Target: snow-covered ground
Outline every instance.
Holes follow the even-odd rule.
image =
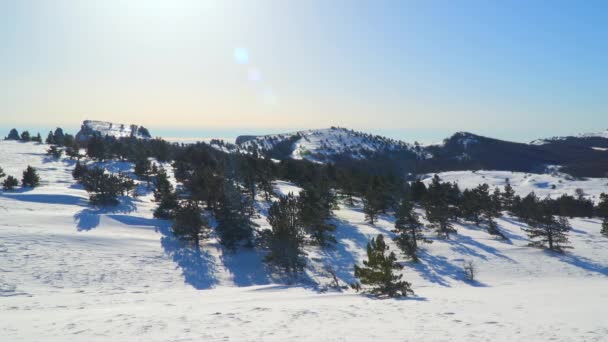
[[[355,341],[604,341],[608,339],[608,324],[605,319],[608,300],[608,240],[599,234],[600,226],[598,219],[575,219],[571,236],[573,249],[563,256],[528,247],[527,239],[518,221],[506,216],[498,221],[511,242],[497,240],[475,225],[455,225],[459,233],[451,240],[434,242],[423,247],[420,264],[405,263],[404,278],[412,283],[417,296],[404,300],[375,300],[350,291],[323,291],[330,280],[327,268],[331,268],[344,285],[353,281],[353,265],[365,258],[365,246],[369,238],[379,234],[391,235],[393,218],[384,215],[374,227],[366,223],[359,203],[352,207],[342,205],[335,215],[337,246],[332,249],[307,248],[309,263],[302,278],[294,285],[267,268],[263,262],[263,251],[224,252],[213,238],[198,251],[188,248],[170,234],[168,222],[152,218],[153,204],[149,193],[132,200],[125,200],[115,209],[92,208],[87,205],[87,193],[71,180],[72,161],[55,161],[44,156],[45,145],[2,141],[0,145],[0,164],[7,174],[19,177],[27,164],[37,167],[43,180],[42,187],[0,194],[0,341],[9,341]],[[478,269],[477,283],[463,281],[461,267],[464,260],[473,260]],[[600,192],[606,179],[586,186],[566,184],[563,189],[581,187],[588,193]],[[520,194],[528,193],[526,182],[510,174],[511,183]],[[276,182],[277,193],[297,192],[297,187],[285,182]],[[473,182],[472,177],[461,173],[461,187]],[[262,216],[267,205],[260,202],[258,208]],[[129,165],[114,165],[124,171]],[[261,216],[256,222],[267,225]],[[496,174],[496,182],[506,177]],[[483,180],[489,182],[489,172]]]
[[[586,197],[597,203],[600,193],[608,193],[608,178],[595,178],[575,179],[567,175],[557,173],[555,174],[537,174],[507,171],[452,171],[448,172],[436,173],[443,181],[456,182],[462,190],[475,187],[480,184],[487,183],[491,188],[498,187],[502,190],[506,184],[507,178],[517,195],[524,196],[532,192],[542,198],[548,196],[555,199],[563,194],[568,194],[576,197],[577,188],[582,190]],[[431,182],[432,174],[427,176],[423,181],[427,184]]]

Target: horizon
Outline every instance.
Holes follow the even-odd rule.
[[[432,142],[441,140],[460,130],[504,140],[526,142],[534,139],[591,132],[608,126],[606,117],[608,80],[608,47],[602,43],[608,32],[606,17],[608,3],[593,0],[583,4],[559,1],[546,5],[539,2],[489,3],[480,1],[374,2],[354,1],[347,6],[319,1],[292,3],[270,0],[248,1],[128,1],[80,2],[61,0],[49,3],[26,1],[0,3],[0,35],[5,43],[0,49],[0,84],[4,90],[0,96],[0,127],[77,127],[85,119],[132,123],[148,127],[162,137],[234,137],[241,134],[277,133],[335,126],[346,127],[406,141]]]

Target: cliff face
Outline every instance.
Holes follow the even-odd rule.
[[[79,142],[86,142],[91,137],[96,135],[103,136],[109,136],[117,138],[122,138],[133,137],[141,139],[150,139],[151,136],[148,130],[142,126],[113,123],[101,121],[85,120],[82,125],[80,130],[76,135],[76,140]]]

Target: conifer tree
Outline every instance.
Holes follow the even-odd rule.
[[[49,132],[45,141],[45,143],[50,145],[55,144],[54,136],[52,131],[49,131]]]
[[[224,179],[223,190],[218,202],[218,206],[215,210],[215,217],[218,224],[216,229],[220,238],[221,243],[229,249],[234,250],[240,245],[251,246],[253,241],[253,234],[255,229],[258,225],[251,220],[251,214],[254,210],[251,208],[252,202],[249,197],[249,193],[245,194],[241,193],[236,184],[230,179]]]
[[[14,189],[14,188],[18,186],[19,182],[16,178],[12,176],[8,176],[3,182],[2,184],[5,191],[10,191]]]
[[[457,233],[450,221],[451,216],[452,216],[445,192],[438,176],[435,175],[427,190],[424,202],[424,206],[426,213],[426,217],[432,227],[436,229],[437,233],[440,237],[449,239],[449,233]]]
[[[31,136],[28,130],[21,132],[21,141],[27,142],[31,141]]]
[[[6,175],[3,170],[1,166],[0,168],[0,179],[4,178]]]
[[[202,214],[202,211],[198,204],[194,201],[190,200],[180,203],[175,213],[174,224],[173,222],[172,229],[173,233],[179,238],[190,241],[194,244],[195,248],[199,249],[200,241],[207,236],[208,231],[206,221]]]
[[[36,136],[32,138],[32,141],[40,143],[42,143],[42,138],[40,134],[41,133],[37,133],[37,135]]]
[[[13,129],[11,129],[8,135],[5,139],[6,140],[20,140],[20,136],[18,132],[14,127]]]
[[[423,225],[420,221],[418,216],[413,207],[411,202],[403,200],[398,209],[396,214],[395,229],[393,230],[397,235],[394,240],[398,246],[403,252],[406,255],[416,262],[418,261],[417,253],[418,247],[418,242],[432,243],[432,241],[424,238],[422,235],[422,229]]]
[[[515,192],[510,183],[509,178],[505,178],[505,185],[504,190],[502,193],[502,207],[506,210],[511,210],[513,206],[513,201],[515,197]]]
[[[385,244],[383,235],[379,234],[376,238],[372,238],[367,247],[367,260],[363,261],[363,266],[354,265],[354,273],[356,278],[365,286],[364,291],[375,296],[401,297],[405,297],[409,294],[414,294],[410,283],[402,280],[402,275],[393,273],[394,270],[400,270],[404,267],[397,263],[395,254],[391,252],[386,256],[386,252],[389,248]],[[360,284],[356,284],[355,287],[359,288]]]
[[[608,194],[602,193],[600,196],[600,202],[597,207],[596,211],[597,211],[598,216],[602,218],[602,227],[601,232],[604,236],[608,237]]]
[[[79,180],[85,175],[88,170],[85,164],[81,164],[78,160],[72,172],[72,175],[74,179]]]
[[[363,198],[363,211],[365,215],[365,220],[369,223],[373,225],[376,221],[382,210],[381,199],[376,188],[370,183],[366,192]]]
[[[561,216],[555,218],[545,203],[540,203],[541,207],[538,212],[529,222],[529,228],[522,228],[528,235],[530,239],[536,239],[530,242],[530,245],[536,247],[544,247],[546,246],[551,250],[559,252],[563,252],[564,249],[573,247],[567,246],[569,242],[567,234],[571,229],[569,222],[565,217]]]
[[[298,199],[300,218],[305,230],[310,233],[315,242],[321,246],[325,246],[336,241],[332,233],[336,229],[335,225],[328,222],[336,205],[336,199],[334,194],[330,188],[327,179],[321,179],[315,184],[307,184],[300,193]]]
[[[39,185],[40,185],[40,178],[38,174],[37,173],[36,169],[28,165],[27,170],[23,171],[22,184],[23,187],[29,187],[33,188]]]
[[[303,228],[299,217],[297,200],[294,195],[290,193],[286,196],[281,196],[278,201],[274,202],[271,206],[268,213],[268,221],[272,228],[268,236],[268,245],[270,250],[265,260],[284,269],[287,273],[295,274],[302,270],[305,264],[303,245],[304,241]]]
[[[51,145],[47,151],[47,155],[51,156],[56,159],[62,158],[61,157],[63,153],[63,150],[59,148],[55,145]]]

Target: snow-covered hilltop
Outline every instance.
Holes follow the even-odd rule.
[[[143,139],[147,139],[151,138],[149,131],[143,126],[121,124],[117,123],[112,123],[103,121],[85,120],[82,125],[80,130],[76,135],[76,141],[83,142],[95,135],[104,136],[109,136],[119,138],[133,137]]]
[[[340,157],[349,157],[355,159],[362,159],[377,152],[400,151],[413,151],[413,146],[402,141],[356,131],[339,127],[332,127],[325,129],[317,129],[307,130],[290,133],[259,136],[241,136],[236,139],[236,145],[231,146],[233,151],[248,152],[257,151],[281,158],[304,159],[317,162],[324,162]]]
[[[562,141],[570,139],[586,139],[593,138],[608,139],[608,129],[600,132],[584,133],[577,134],[576,136],[557,136],[549,138],[539,139],[534,140],[529,143],[535,145],[541,145],[548,144],[553,142]]]

